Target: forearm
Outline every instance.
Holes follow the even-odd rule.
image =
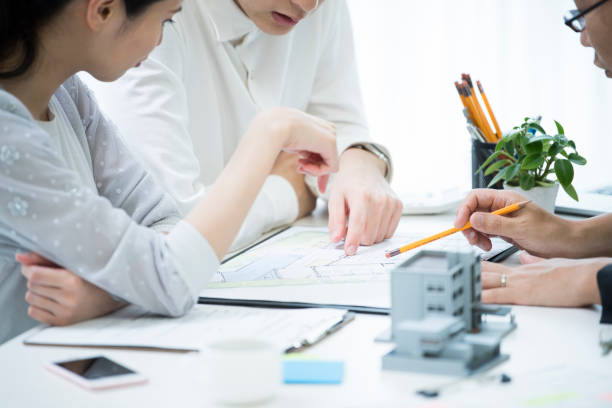
[[[209,242],[219,259],[222,258],[232,243],[260,190],[282,146],[282,131],[279,127],[269,132],[270,137],[265,137],[262,125],[256,123],[249,130],[242,140],[230,161],[205,196],[186,217],[186,221],[192,224]]]
[[[597,257],[612,257],[612,214],[607,214],[579,221],[572,221],[573,234],[570,242],[577,254],[576,258]]]
[[[596,304],[601,304],[602,302],[597,276],[598,276],[598,272],[606,266],[612,263],[612,258],[601,257],[585,260],[584,265],[576,267],[573,274],[576,278],[573,285],[571,285],[583,300],[585,305]]]

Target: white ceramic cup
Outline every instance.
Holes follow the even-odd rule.
[[[281,349],[273,343],[262,339],[238,338],[228,338],[210,343],[203,350],[203,361],[206,374],[205,379],[207,395],[215,402],[225,404],[250,404],[263,402],[274,397],[281,385],[282,355]]]

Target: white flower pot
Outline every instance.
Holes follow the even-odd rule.
[[[549,212],[554,214],[556,200],[560,184],[556,183],[548,187],[543,187],[537,186],[529,190],[523,190],[522,188],[508,185],[504,182],[504,189],[517,192]]]

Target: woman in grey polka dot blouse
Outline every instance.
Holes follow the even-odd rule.
[[[141,61],[161,41],[162,25],[181,9],[182,0],[142,0],[98,1],[57,0],[52,2],[1,2],[0,13],[0,137],[0,343],[38,323],[67,324],[107,313],[129,302],[156,313],[174,316],[187,312],[218,267],[281,149],[301,155],[300,171],[318,176],[324,188],[328,174],[338,168],[334,125],[290,109],[273,109],[256,116],[235,154],[211,190],[185,219],[180,221],[173,202],[133,158],[123,144],[114,126],[101,114],[92,95],[74,75],[83,69],[101,80],[112,81]]]

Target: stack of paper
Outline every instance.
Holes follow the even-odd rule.
[[[186,315],[179,318],[172,318],[150,315],[134,306],[127,307],[111,315],[65,327],[45,327],[24,340],[25,345],[55,345],[134,348],[186,351],[200,350],[210,342],[233,337],[244,337],[264,339],[275,343],[283,350],[300,343],[304,339],[311,338],[341,322],[346,311],[331,309],[267,309],[232,307],[208,305],[197,305]]]

